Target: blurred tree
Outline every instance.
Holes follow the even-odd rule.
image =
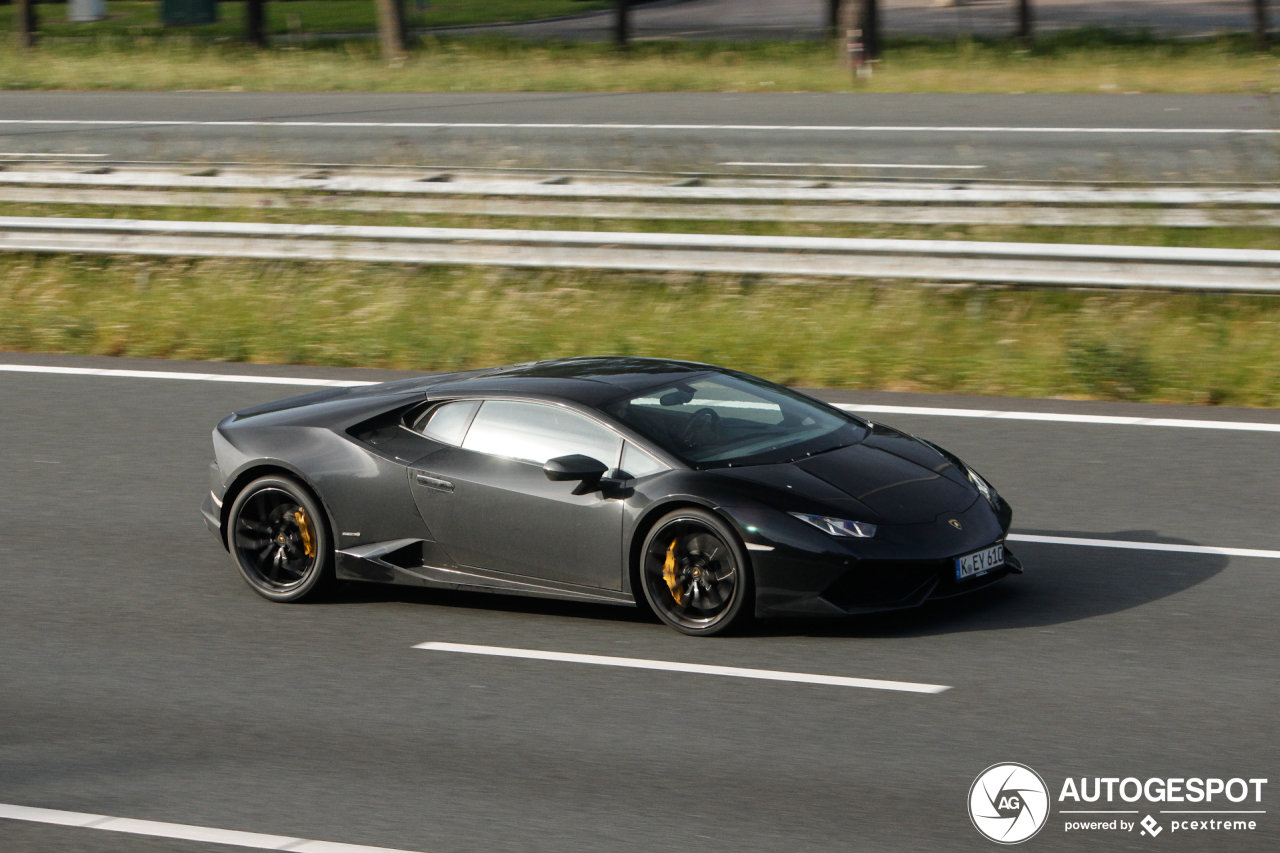
[[[829,33],[832,37],[839,36],[841,0],[828,0],[827,5],[828,9],[827,22]]]
[[[34,0],[16,0],[17,7],[15,11],[15,29],[18,45],[23,50],[34,46],[38,23]]]
[[[407,54],[407,42],[405,30],[405,20],[403,0],[377,0],[378,30],[381,52],[384,59],[402,58]]]
[[[253,45],[266,46],[265,15],[265,0],[246,0],[245,9],[245,41]]]
[[[1018,0],[1018,20],[1016,38],[1021,42],[1028,45],[1032,39],[1033,20],[1031,4],[1031,0]]]
[[[1269,41],[1268,36],[1267,5],[1266,0],[1253,0],[1254,20],[1254,35],[1255,45],[1258,50],[1267,50]]]

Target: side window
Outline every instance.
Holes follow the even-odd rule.
[[[592,420],[560,407],[532,403],[491,400],[484,402],[463,442],[464,449],[512,458],[541,465],[550,459],[575,454],[591,456],[612,469],[619,458],[622,440],[617,434]]]
[[[428,437],[447,444],[460,445],[468,425],[480,404],[479,401],[460,401],[445,404],[433,410],[424,423],[419,425],[419,430]]]
[[[624,445],[620,468],[634,478],[640,478],[663,470],[667,470],[667,466],[629,442]]]

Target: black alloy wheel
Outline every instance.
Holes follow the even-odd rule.
[[[261,478],[251,483],[236,497],[228,516],[228,531],[230,551],[243,577],[252,589],[264,597],[277,602],[293,602],[317,593],[327,586],[332,576],[332,544],[323,512],[307,490],[292,479],[274,476]]]
[[[641,556],[640,579],[644,597],[661,620],[682,633],[706,636],[721,633],[750,619],[754,605],[753,583],[745,552],[732,529],[713,513],[696,509],[680,509],[658,520],[646,538]]]

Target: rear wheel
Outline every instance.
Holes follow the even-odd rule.
[[[254,591],[273,601],[292,602],[317,594],[329,585],[332,577],[332,546],[322,510],[307,490],[291,478],[271,476],[252,481],[236,498],[228,515],[229,549],[243,578]]]
[[[693,635],[714,635],[739,626],[750,618],[754,605],[754,590],[745,553],[731,528],[711,512],[691,508],[674,511],[660,519],[646,537],[641,556],[640,577],[644,597],[661,620],[682,633]]]

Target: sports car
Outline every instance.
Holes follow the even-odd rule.
[[[1012,509],[990,484],[957,457],[930,443],[770,382],[736,371],[681,360],[586,356],[323,391],[241,410],[224,418],[213,431],[214,460],[201,513],[251,589],[270,600],[286,602],[313,596],[337,580],[366,581],[571,599],[647,608],[678,632],[715,635],[756,617],[844,615],[906,608],[980,589],[1022,568],[1005,544]]]

